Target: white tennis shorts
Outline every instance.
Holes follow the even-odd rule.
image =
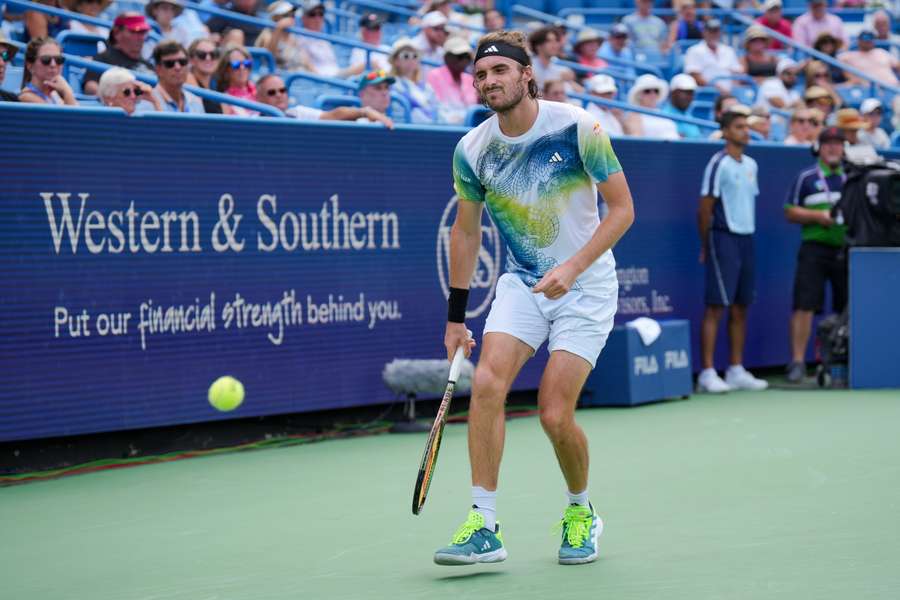
[[[551,300],[540,294],[535,294],[517,275],[505,273],[498,280],[495,297],[485,324],[484,333],[499,332],[509,334],[528,345],[535,351],[549,338],[548,351],[564,350],[580,357],[590,363],[593,368],[613,326],[617,303],[617,287],[612,287],[608,296],[589,295],[577,290],[571,290],[559,299]]]

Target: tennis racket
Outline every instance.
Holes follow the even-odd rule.
[[[464,347],[460,346],[456,351],[450,367],[447,385],[433,425],[429,434],[415,484],[412,505],[412,511],[414,515],[419,515],[425,502],[434,471],[451,400],[459,375],[464,358]],[[468,331],[469,337],[471,337],[471,331]]]

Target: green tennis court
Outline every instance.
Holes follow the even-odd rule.
[[[499,565],[451,568],[432,565],[431,554],[465,518],[469,494],[464,425],[449,425],[428,502],[420,518],[410,514],[411,489],[426,435],[381,435],[276,449],[228,454],[66,478],[0,489],[0,563],[5,573],[0,591],[2,599],[189,600],[338,598],[601,598],[612,599],[801,598],[830,599],[897,598],[900,594],[900,434],[900,398],[897,391],[870,392],[774,391],[692,399],[631,409],[588,409],[577,413],[592,442],[592,499],[606,523],[598,563],[566,568],[555,563],[559,535],[552,530],[564,507],[564,487],[549,445],[535,416],[510,420],[498,504],[510,559]]]

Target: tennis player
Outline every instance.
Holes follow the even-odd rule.
[[[594,562],[602,523],[588,499],[588,444],[584,433],[574,420],[575,406],[583,385],[607,339],[617,307],[618,287],[611,248],[633,222],[632,198],[620,165],[604,129],[584,110],[567,104],[539,100],[523,34],[501,30],[481,37],[475,57],[475,85],[484,104],[497,113],[462,138],[453,155],[454,184],[460,203],[450,239],[450,295],[445,341],[449,357],[461,343],[470,351],[475,341],[468,340],[464,323],[469,285],[481,243],[481,214],[485,205],[509,249],[506,273],[501,276],[484,330],[483,347],[473,381],[468,434],[472,482],[472,509],[448,546],[435,552],[435,563],[451,565],[502,561],[507,557],[496,518],[496,500],[499,468],[504,444],[506,395],[523,365],[549,337],[550,357],[541,382],[538,399],[541,423],[552,444],[567,486],[568,500],[562,521],[562,543],[558,556],[562,565]],[[598,215],[598,189],[608,206],[608,214],[601,223]]]

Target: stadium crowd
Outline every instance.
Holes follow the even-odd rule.
[[[472,124],[480,109],[471,74],[474,43],[483,32],[506,27],[505,18],[490,2],[427,1],[410,19],[368,11],[354,16],[353,30],[316,38],[303,31],[323,33],[331,4],[313,0],[295,4],[287,0],[202,0],[212,13],[191,9],[178,0],[148,0],[142,13],[104,0],[39,0],[43,4],[94,18],[112,17],[111,27],[7,5],[0,34],[0,99],[61,105],[98,104],[122,108],[129,114],[156,111],[260,116],[251,103],[233,104],[195,95],[183,86],[188,85],[275,107],[291,118],[377,122],[391,128],[396,120],[418,124]],[[635,0],[635,9],[605,30],[562,22],[521,24],[528,34],[535,78],[545,99],[585,106],[613,134],[665,139],[694,139],[721,136],[713,121],[731,103],[752,105],[750,124],[755,138],[792,144],[811,144],[828,124],[842,129],[848,141],[848,156],[866,157],[889,145],[894,95],[858,76],[861,72],[885,86],[897,86],[900,69],[890,15],[882,9],[870,13],[855,32],[821,0],[808,0],[808,10],[792,22],[784,17],[781,0],[767,0],[755,6],[760,14],[752,26],[710,16],[709,4],[695,5],[693,0],[673,0],[674,17],[667,21],[656,15],[653,0]],[[66,68],[64,32],[97,37],[93,60],[115,66],[103,73]],[[334,106],[317,108],[297,103],[296,86],[320,86],[336,79],[346,84]],[[771,35],[768,28],[840,61],[834,65],[795,51]],[[20,51],[21,85],[9,90],[2,79]],[[289,85],[284,80],[296,72],[327,79],[301,79]],[[274,68],[260,72],[260,57],[271,56]],[[134,74],[156,75],[156,86],[144,84]],[[335,35],[360,43],[351,48],[334,43]],[[856,7],[858,3],[841,0],[838,7]],[[662,66],[667,59],[672,67],[647,69],[644,65]]]

